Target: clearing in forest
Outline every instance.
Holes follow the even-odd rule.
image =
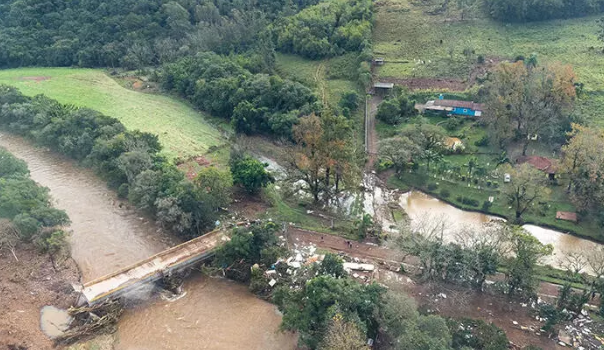
[[[486,17],[478,7],[462,21],[456,5],[451,1],[449,11],[439,14],[430,14],[441,5],[434,2],[417,2],[406,0],[380,0],[376,5],[377,20],[373,35],[375,56],[383,56],[387,63],[378,69],[379,78],[404,79],[448,79],[469,86],[484,74],[485,67],[502,59],[513,59],[520,55],[528,57],[535,52],[540,64],[556,61],[572,65],[580,82],[585,84],[584,93],[580,98],[577,105],[583,117],[600,125],[604,125],[604,119],[597,116],[604,101],[604,56],[601,52],[602,42],[597,39],[597,16],[571,19],[509,24],[495,21]],[[478,64],[479,56],[485,59],[485,64]],[[442,88],[437,84],[432,88]]]
[[[0,70],[0,83],[16,86],[26,95],[43,94],[60,102],[93,109],[118,119],[130,130],[136,129],[158,135],[164,149],[163,153],[170,158],[181,157],[186,158],[207,154],[212,146],[219,147],[228,143],[219,130],[207,121],[207,116],[193,109],[186,104],[168,96],[133,91],[125,88],[101,70],[61,68],[27,68],[21,69]],[[228,147],[225,152],[221,151],[216,154],[207,155],[210,159],[223,163],[228,155]]]

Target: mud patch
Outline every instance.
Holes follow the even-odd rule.
[[[72,321],[72,318],[67,311],[53,306],[44,306],[41,311],[40,323],[42,331],[51,338],[55,338],[63,334],[69,327]]]
[[[21,77],[20,80],[28,81],[32,81],[39,82],[46,80],[50,80],[52,78],[49,76],[24,76],[26,77]]]

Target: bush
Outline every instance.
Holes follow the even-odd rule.
[[[429,183],[427,187],[429,191],[433,191],[437,189],[438,187],[439,186],[435,183]]]
[[[450,196],[450,191],[446,189],[442,189],[440,192],[440,195],[444,198],[449,198]]]
[[[457,202],[459,202],[465,205],[476,207],[480,206],[479,205],[479,201],[475,199],[474,199],[460,196],[456,197]]]
[[[129,190],[129,185],[126,183],[122,183],[118,188],[117,193],[119,198],[123,199],[128,198]]]
[[[489,137],[485,135],[480,139],[474,142],[474,145],[478,147],[483,147],[488,145],[489,143]]]
[[[482,206],[482,210],[486,212],[488,212],[492,205],[493,204],[489,201],[487,200],[483,202]]]
[[[59,252],[67,247],[66,233],[62,230],[43,230],[33,238],[33,243],[41,252],[54,254]]]
[[[480,54],[477,57],[477,63],[479,64],[483,64],[485,62],[485,58],[484,55]]]
[[[266,166],[258,160],[248,156],[244,156],[240,157],[232,157],[230,163],[230,168],[234,184],[243,186],[248,193],[255,194],[259,192],[261,188],[265,187],[269,184],[274,182],[274,178],[266,171]]]
[[[455,130],[456,129],[461,125],[463,124],[463,119],[456,117],[450,117],[443,123],[443,127],[448,130],[451,131]]]

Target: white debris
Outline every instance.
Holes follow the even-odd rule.
[[[269,286],[273,287],[277,282],[275,279],[271,279],[269,282]]]
[[[350,271],[350,270],[361,271],[374,271],[375,267],[373,264],[368,264],[356,263],[345,262],[343,265],[344,269]]]

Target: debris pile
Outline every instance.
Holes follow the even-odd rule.
[[[573,321],[565,325],[565,327],[558,332],[558,345],[570,347],[581,350],[602,349],[604,345],[604,338],[598,335],[604,333],[604,325],[591,319],[587,311],[583,310]]]
[[[79,307],[72,307],[68,310],[69,314],[73,319],[70,329],[64,332],[64,334],[56,338],[55,341],[62,344],[71,344],[85,337],[97,335],[101,332],[106,332],[111,333],[115,331],[117,323],[123,311],[123,305],[119,300],[109,299],[102,303],[91,306]]]

